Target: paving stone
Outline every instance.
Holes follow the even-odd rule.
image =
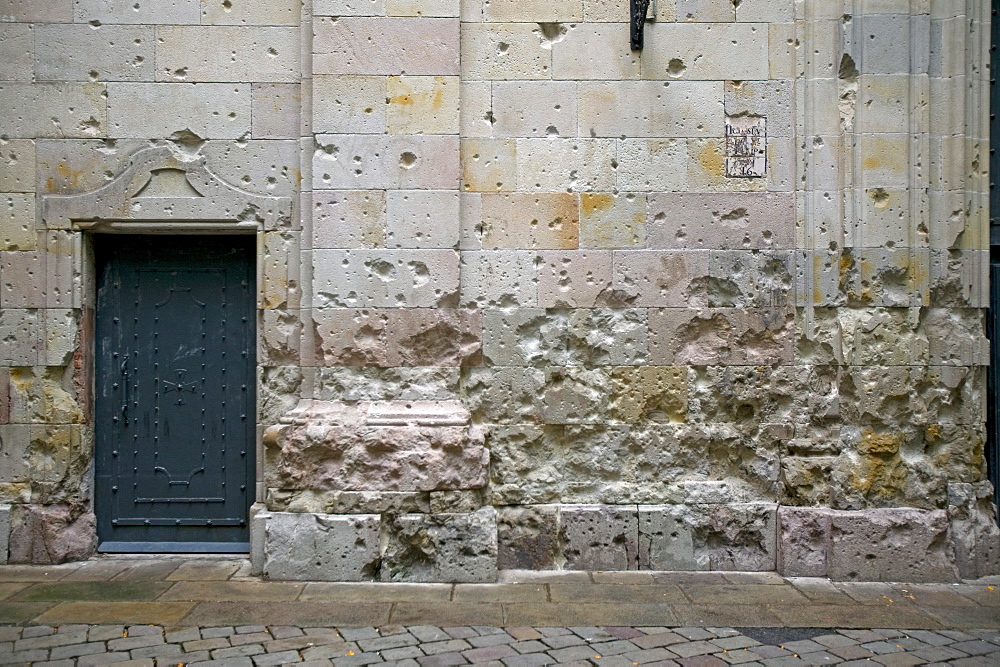
[[[707,641],[696,641],[692,642],[672,645],[670,650],[682,657],[689,657],[714,653],[719,651],[719,647]]]
[[[510,645],[521,654],[540,653],[547,651],[550,647],[537,640],[529,640],[527,641],[520,641]]]
[[[422,666],[432,667],[469,664],[469,661],[460,653],[453,652],[451,653],[444,653],[418,658],[417,661]]]
[[[642,664],[674,659],[679,656],[666,648],[658,647],[625,654],[625,657],[631,660],[635,663]]]
[[[580,645],[576,646],[570,646],[566,648],[555,649],[548,652],[556,661],[561,663],[573,660],[587,660],[594,657],[594,652],[589,646]]]
[[[165,641],[172,643],[180,643],[202,639],[199,628],[195,627],[192,628],[184,628],[165,631],[164,634]]]
[[[202,639],[183,643],[184,651],[190,651],[211,650],[229,647],[231,645],[227,637],[215,637],[217,638]]]
[[[864,659],[876,655],[874,652],[864,648],[860,645],[853,645],[855,646],[833,647],[828,649],[828,652],[838,656],[845,660],[857,660]]]
[[[77,664],[80,666],[103,665],[126,661],[130,660],[130,654],[122,652],[111,652],[86,656],[82,656],[77,659]]]
[[[417,639],[408,633],[403,634],[393,635],[371,639],[358,640],[357,644],[364,652],[370,652],[412,645],[419,643]]]
[[[693,641],[709,639],[714,639],[716,638],[715,634],[703,628],[684,627],[674,629],[673,632]]]
[[[403,647],[381,651],[382,658],[388,661],[399,661],[414,658],[421,657],[425,655],[418,646],[406,646]]]
[[[305,634],[302,629],[291,626],[270,626],[269,630],[273,639],[283,639],[301,636]]]
[[[713,656],[729,664],[745,664],[755,662],[761,660],[761,656],[749,650],[734,650],[713,654]]]
[[[252,632],[254,633],[242,634],[235,634],[228,637],[228,641],[233,646],[237,646],[245,644],[270,642],[273,639],[269,632]]]
[[[550,637],[544,637],[541,641],[553,649],[560,649],[572,646],[576,646],[585,643],[585,640],[574,634],[569,634],[565,635],[562,635]]]
[[[733,650],[760,645],[762,643],[744,636],[738,636],[734,637],[728,637],[712,640],[710,642],[722,649],[729,650]]]
[[[55,634],[56,629],[50,626],[42,625],[36,626],[29,626],[22,631],[21,637],[26,639],[28,638],[32,638]]]
[[[686,642],[686,638],[674,632],[659,632],[661,633],[651,634],[644,637],[639,637],[632,640],[632,643],[641,648],[651,648]]]
[[[428,655],[432,655],[463,651],[473,648],[466,640],[454,639],[453,640],[430,642],[421,646],[422,650]]]
[[[637,649],[638,647],[630,641],[624,640],[616,640],[618,641],[591,643],[590,645],[595,651],[595,652],[604,656],[620,655]]]
[[[370,627],[365,627],[363,628],[345,628],[340,630],[340,633],[346,641],[354,641],[366,639],[373,639],[381,636],[377,629]]]
[[[305,660],[316,660],[341,657],[346,656],[353,652],[358,654],[361,650],[352,642],[343,642],[341,643],[329,644],[307,648],[301,651],[302,658]]]
[[[132,659],[152,658],[156,658],[172,656],[178,656],[182,654],[182,650],[180,646],[175,644],[167,644],[163,645],[141,648],[130,651]]]
[[[218,626],[220,627],[203,628],[201,631],[201,635],[203,639],[217,638],[224,637],[228,637],[236,633],[235,632],[234,628],[229,626]]]
[[[501,660],[502,658],[519,655],[514,649],[504,643],[503,645],[490,646],[481,648],[474,648],[463,652],[462,655],[472,663],[479,663],[494,660]]]
[[[53,660],[58,660],[62,659],[107,652],[106,646],[104,642],[87,642],[89,643],[75,644],[66,646],[56,647],[51,650],[49,657]]]
[[[533,653],[518,656],[514,656],[503,658],[502,662],[509,667],[528,667],[534,665],[548,665],[557,662],[552,657],[544,653]]]
[[[468,643],[477,648],[507,644],[513,644],[516,640],[506,633],[499,633],[497,634],[483,635],[481,636],[468,638]]]
[[[877,642],[871,642],[861,645],[861,647],[868,650],[877,655],[901,652],[903,649],[896,644],[885,641],[881,641]]]
[[[447,640],[451,637],[439,627],[429,626],[411,626],[407,628],[410,634],[417,638],[421,643],[426,642],[435,642]]]
[[[112,651],[129,651],[134,649],[159,645],[163,644],[164,640],[162,636],[158,634],[148,634],[150,635],[131,636],[108,641],[108,649]]]
[[[87,637],[87,630],[70,633],[45,635],[31,638],[23,638],[14,642],[14,651],[24,651],[36,649],[47,649],[60,646],[85,642]]]
[[[799,641],[786,642],[781,645],[784,649],[800,654],[821,651],[826,647],[811,640],[801,640]]]
[[[20,651],[0,656],[0,664],[6,664],[27,663],[45,660],[48,656],[48,651],[44,649],[32,649],[34,650]]]
[[[257,655],[266,652],[261,644],[246,644],[229,648],[216,649],[210,653],[214,660],[240,657]]]
[[[284,651],[286,652],[272,653],[253,656],[253,661],[255,665],[278,665],[293,662],[300,662],[301,660],[298,651]]]

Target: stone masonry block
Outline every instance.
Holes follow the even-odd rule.
[[[824,577],[828,574],[832,509],[786,507],[778,508],[778,539],[777,572],[783,576],[795,577],[799,576],[816,577]]]
[[[36,80],[41,81],[147,81],[152,80],[155,72],[154,57],[156,46],[153,26],[127,26],[103,25],[97,28],[86,24],[38,25],[35,37],[37,46],[34,56],[34,69]]]
[[[27,193],[35,191],[35,174],[36,170],[35,149],[35,142],[28,139],[0,139],[0,192],[17,193]]]
[[[561,524],[559,533],[562,556],[565,560],[564,570],[638,570],[638,553],[639,543],[638,516],[635,507],[619,507],[608,505],[565,505],[560,508]]]
[[[457,136],[427,135],[399,135],[389,136],[354,134],[350,135],[317,135],[316,140],[319,146],[313,157],[313,185],[316,190],[387,189],[457,189],[459,184],[459,142]]]
[[[302,111],[302,89],[300,83],[255,83],[251,85],[252,108],[252,134],[254,139],[285,139],[298,137],[301,132],[300,118]]]
[[[463,81],[476,80],[550,79],[552,52],[544,42],[544,37],[539,25],[532,23],[463,23],[461,29],[461,73]]]
[[[495,137],[538,137],[575,136],[577,132],[577,84],[573,81],[499,81],[492,84],[493,101],[492,108],[493,116],[492,131]]]
[[[0,506],[0,565],[6,564],[8,561],[10,526],[11,505],[4,504]]]
[[[639,506],[639,565],[640,569],[669,570],[773,571],[775,567],[777,546],[776,525],[777,504],[746,504]]]
[[[378,18],[342,17],[337,19],[318,19],[314,24],[314,41],[313,74],[412,75],[459,75],[459,22],[457,18]],[[370,44],[379,44],[381,48],[371,49]]]
[[[463,399],[468,408],[472,413],[477,423],[498,424],[515,424],[541,422],[542,404],[541,398],[545,385],[545,373],[543,369],[523,367],[495,367],[486,369],[476,368],[467,370],[462,379]]]
[[[517,182],[519,191],[554,192],[609,191],[616,187],[617,142],[611,139],[551,138],[543,139],[526,138],[517,140]]]
[[[13,193],[9,194],[0,194],[0,250],[9,251],[27,251],[34,250],[36,246],[36,204],[35,195],[31,193]]]
[[[650,363],[708,365],[723,364],[746,365],[792,363],[795,337],[795,311],[789,308],[761,309],[714,309],[653,309],[649,311],[650,343]]]
[[[831,516],[831,538],[829,550],[829,577],[834,580],[926,582],[931,581],[955,581],[958,576],[953,554],[948,541],[948,514],[943,510],[928,511],[902,508],[887,508],[870,510],[834,512]]]
[[[735,18],[735,5],[728,0],[676,0],[677,21],[703,23],[711,23],[732,22]]]
[[[9,543],[9,563],[52,564],[85,559],[94,554],[97,545],[96,530],[96,519],[93,513],[86,512],[82,506],[71,504],[57,504],[49,505],[26,504],[13,506],[11,514],[11,527]]]
[[[460,194],[457,190],[438,191],[416,190],[396,190],[387,192],[386,211],[387,219],[386,246],[390,248],[457,248],[459,244],[460,224]]]
[[[514,306],[531,307],[537,305],[537,286],[534,279],[537,253],[529,251],[504,250],[506,251],[469,251],[461,253],[461,288],[460,303],[465,307],[501,307]]]
[[[386,84],[386,76],[371,76],[315,75],[313,79],[313,105],[312,130],[317,133],[384,133],[387,127]]]
[[[5,342],[0,351],[0,364],[7,366],[35,366],[38,362],[38,351],[41,344],[39,332],[41,328],[39,324],[38,310],[32,309],[28,310],[5,307],[0,310],[0,338]]]
[[[0,252],[0,305],[4,308],[42,308],[46,307],[45,294],[45,255],[40,251],[28,251],[26,252]]]
[[[313,193],[312,231],[313,230],[313,248],[376,248],[385,246],[386,232],[386,192],[379,190],[349,190],[345,191],[321,191]]]
[[[301,361],[299,355],[302,336],[302,327],[300,311],[294,310],[289,311],[273,309],[263,310],[259,338],[258,359],[260,363],[274,366],[299,364]]]
[[[214,82],[296,82],[299,78],[299,29],[295,27],[241,26],[165,26],[157,29],[156,59],[157,81]]]
[[[226,2],[222,0],[214,0],[202,3],[201,24],[206,25],[268,25],[275,26],[299,24],[301,7],[299,0],[241,0]]]
[[[742,0],[736,8],[736,20],[740,22],[757,22],[770,23],[791,22],[794,17],[794,2],[790,0]]]
[[[386,97],[388,101],[387,118],[388,131],[392,134],[457,134],[460,128],[459,97],[460,85],[459,76],[391,76],[387,78]]]
[[[540,308],[522,308],[510,311],[503,309],[488,309],[483,312],[484,336],[484,356],[488,366],[532,366],[561,365],[565,363],[566,347],[566,321],[564,313],[548,311]]]
[[[951,525],[949,536],[954,548],[956,562],[962,579],[971,579],[1000,574],[1000,533],[992,500],[992,485],[987,482],[972,483],[950,483],[948,489],[948,512]]]
[[[453,250],[424,249],[420,250],[317,250],[313,252],[314,290],[313,302],[315,307],[410,307],[425,308],[454,306],[459,289],[459,253]]]
[[[795,200],[791,194],[750,193],[740,194],[654,193],[649,196],[648,208],[647,235],[650,248],[733,249],[773,249],[792,248],[795,243]]]
[[[544,251],[539,254],[539,306],[546,308],[588,308],[598,305],[608,305],[600,302],[606,300],[611,289],[612,277],[612,253],[608,251],[593,250],[589,251],[571,251]]]
[[[335,17],[348,16],[386,16],[386,0],[313,0],[313,16],[331,16]]]
[[[483,16],[485,21],[494,22],[514,21],[540,23],[545,22],[578,22],[583,20],[583,0],[561,0],[557,2],[550,2],[546,0],[492,0],[484,5]]]
[[[672,138],[666,139],[632,139],[626,138],[617,142],[618,146],[617,186],[620,190],[637,192],[664,191],[670,192],[686,190],[687,180],[688,144],[685,140]]]
[[[387,345],[389,314],[388,310],[374,309],[323,308],[314,310],[312,316],[312,324],[315,334],[314,343],[316,347],[314,363],[321,366],[326,365],[364,367],[389,367]]]
[[[316,369],[315,399],[324,400],[362,401],[367,400],[455,400],[459,399],[460,369],[456,367],[448,368],[425,368],[332,367]]]
[[[489,250],[524,249],[576,249],[579,244],[579,201],[577,196],[569,193],[519,193],[515,194],[485,194],[482,199],[483,225],[483,248]]]
[[[0,459],[3,463],[0,474],[0,484],[22,483],[30,481],[29,455],[30,445],[30,426],[23,424],[9,424],[5,423],[0,426]]]
[[[705,298],[710,307],[781,307],[793,303],[795,267],[796,258],[793,252],[781,250],[764,250],[759,251],[711,251],[710,264],[704,280],[698,282],[697,288],[706,290],[697,294],[697,298]]]
[[[469,425],[470,414],[457,402],[403,402],[397,401],[351,404],[333,401],[306,401],[283,419],[281,424],[265,430],[264,441],[268,449],[267,477],[269,485],[277,488],[346,491],[436,491],[478,489],[486,485],[489,451],[484,447],[485,434],[481,428]]]
[[[196,83],[110,83],[108,87],[108,132],[115,137],[162,138],[187,130],[205,139],[236,139],[251,132],[251,88],[249,84]],[[160,113],[165,107],[173,111],[169,114]]]
[[[488,137],[494,134],[495,119],[493,114],[492,81],[466,81],[462,80],[460,86],[460,133],[464,140],[468,138]]]
[[[387,0],[387,15],[392,16],[415,16],[438,17],[459,17],[461,0]]]
[[[579,83],[580,134],[602,137],[721,137],[724,132],[724,90],[722,81],[599,81]]]
[[[538,570],[555,569],[555,563],[558,552],[558,533],[559,505],[530,505],[499,507],[497,511],[498,565],[499,569],[521,569]]]
[[[768,53],[768,32],[763,25],[730,23],[677,23],[657,25],[655,30],[647,31],[642,63],[642,78],[657,80],[674,78],[716,80],[769,80]]]
[[[794,88],[791,80],[770,81],[727,81],[725,85],[725,111],[727,116],[737,116],[745,115],[762,116],[767,119],[767,136],[792,136],[794,124],[793,100]]]
[[[336,581],[356,581],[371,580],[378,568],[380,519],[378,515],[340,515],[274,512],[257,515],[264,523],[265,536],[263,574],[273,580]]]
[[[619,192],[617,193],[582,193],[580,197],[581,204],[580,221],[580,248],[598,248],[619,249],[645,246],[646,232],[646,195],[642,193]],[[622,148],[618,152],[622,160]]]
[[[546,423],[557,424],[598,424],[608,421],[609,406],[608,397],[612,390],[612,382],[607,368],[589,369],[580,366],[546,367],[546,383],[543,399],[542,415]]]
[[[562,25],[549,30],[555,34],[552,40],[552,74],[554,79],[585,80],[624,80],[640,78],[640,60],[638,52],[620,48],[620,44],[629,44],[629,26],[625,23],[586,23],[566,26]]]
[[[487,193],[515,191],[517,184],[517,143],[515,139],[475,138],[462,138],[460,150],[462,189],[467,192],[482,192]]]
[[[708,273],[710,257],[708,251],[618,251],[613,256],[614,289],[620,291],[631,307],[681,307],[704,299],[704,288],[701,284]]]
[[[647,309],[624,309],[617,304],[612,308],[577,309],[570,312],[568,320],[567,360],[569,364],[596,366],[642,365],[648,360]]]
[[[202,0],[172,0],[168,2],[144,2],[135,7],[136,3],[132,0],[74,0],[74,22],[79,23],[87,23],[98,20],[101,24],[131,24],[152,25],[199,24],[201,19]]]
[[[207,141],[201,149],[214,173],[224,174],[232,183],[239,183],[240,189],[253,193],[272,196],[291,197],[296,195],[300,187],[300,167],[301,153],[298,141],[286,140],[261,141],[255,140],[235,142],[227,141]]]
[[[380,580],[392,582],[436,582],[481,583],[495,582],[497,578],[497,514],[495,508],[487,507],[472,513],[408,514],[388,517],[383,528],[388,540],[383,552],[379,576]]]
[[[6,23],[0,25],[0,57],[3,63],[3,70],[2,79],[8,81],[30,82],[32,80],[35,25],[26,23]],[[4,9],[0,4],[0,16]]]
[[[688,406],[688,381],[686,368],[678,366],[624,366],[613,368],[611,376],[613,384],[611,399],[612,414],[615,421],[630,423],[648,422],[665,423],[677,423],[685,420]]]
[[[104,83],[0,83],[0,117],[5,118],[5,137],[24,138],[54,137],[59,138],[88,138],[105,136],[107,129],[107,118]]]
[[[54,0],[43,5],[31,0],[1,0],[0,5],[0,16],[3,16],[5,21],[32,23],[48,22],[55,23],[71,23],[73,19],[73,0]]]

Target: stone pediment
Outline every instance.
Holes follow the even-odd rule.
[[[262,195],[246,192],[228,183],[210,171],[204,156],[190,156],[176,153],[167,146],[154,146],[137,151],[131,155],[125,168],[109,183],[92,192],[70,195],[45,195],[42,199],[42,217],[48,229],[97,229],[146,231],[155,229],[184,230],[213,229],[274,229],[290,222],[292,211],[292,198]]]

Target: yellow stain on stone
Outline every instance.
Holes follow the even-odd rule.
[[[688,392],[687,371],[686,367],[665,366],[648,366],[644,367],[617,367],[612,370],[612,411],[615,420],[628,423],[648,422],[663,423],[681,423],[686,420]]]
[[[614,196],[607,194],[583,193],[581,196],[581,207],[584,215],[591,215],[597,212],[608,210],[614,205],[615,200]]]
[[[899,433],[877,433],[871,429],[865,429],[862,433],[861,442],[858,447],[858,451],[863,454],[882,455],[890,455],[898,453],[902,442],[903,436]]]

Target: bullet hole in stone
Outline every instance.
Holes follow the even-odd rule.
[[[278,56],[278,53],[276,49],[272,48],[268,48],[267,51],[267,55],[273,58]]]
[[[889,205],[890,195],[882,188],[876,188],[871,191],[870,195],[876,208],[883,209]]]
[[[682,60],[678,58],[673,58],[668,62],[667,71],[669,76],[676,78],[682,77],[686,70],[686,66]]]
[[[500,42],[497,47],[498,52],[502,54],[507,52],[509,48],[509,44],[508,44],[504,42]]]
[[[413,153],[408,151],[401,154],[400,159],[400,166],[406,169],[410,169],[414,167],[417,161],[417,156]]]
[[[183,80],[187,77],[188,70],[185,66],[174,71],[172,75],[174,78]]]
[[[90,21],[89,24],[92,28],[98,28],[102,25],[100,21],[95,19]]]
[[[228,12],[232,10],[232,2],[229,0],[224,0],[222,4],[224,10]]]
[[[140,5],[139,3],[135,3],[133,6],[133,10],[138,11],[140,10]]]
[[[821,137],[818,136],[813,138],[813,146],[818,149],[824,147],[825,143]]]
[[[99,73],[95,70],[91,70],[88,75],[90,80],[93,81],[97,81],[99,77]]]

